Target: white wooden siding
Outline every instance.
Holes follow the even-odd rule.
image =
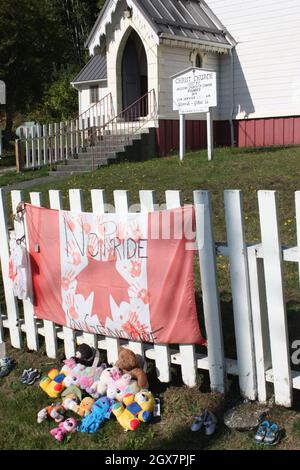
[[[253,0],[249,2],[242,0],[205,0],[208,5],[238,43],[234,55],[234,112],[233,117],[239,119],[300,115],[300,94],[299,87],[300,65],[300,52],[299,48],[300,34],[300,0],[287,0],[283,2],[279,0]],[[220,79],[221,88],[220,93],[220,119],[228,119],[231,112],[230,60],[222,56],[220,70],[222,75]]]
[[[83,113],[89,109],[92,105],[90,102],[90,86],[95,86],[97,85],[91,83],[91,84],[82,85],[79,91],[78,90],[79,98],[79,115],[83,114]],[[109,93],[108,86],[107,88],[107,83],[106,81],[99,84],[99,100],[100,100]]]
[[[159,118],[164,119],[178,119],[178,112],[173,112],[172,107],[172,80],[170,77],[181,71],[182,71],[193,65],[190,57],[193,49],[184,47],[175,47],[164,45],[160,45],[159,52]],[[203,52],[203,67],[218,72],[219,70],[219,58],[218,54]],[[187,119],[206,119],[206,114],[198,115],[195,114],[187,116]],[[217,113],[215,113],[215,118],[217,117]]]

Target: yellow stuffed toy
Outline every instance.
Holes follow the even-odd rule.
[[[126,394],[123,400],[124,405],[120,403],[117,403],[113,405],[112,411],[115,416],[122,427],[127,431],[131,430],[132,431],[138,428],[140,422],[147,422],[151,420],[152,414],[154,410],[155,401],[152,393],[146,390],[143,390],[135,395],[131,394]]]
[[[61,394],[65,387],[64,381],[68,373],[61,370],[60,373],[57,369],[53,369],[49,372],[47,377],[42,377],[42,378],[40,382],[40,387],[47,393],[49,397],[54,398],[58,398]]]

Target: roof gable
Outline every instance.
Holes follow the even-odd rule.
[[[205,43],[210,42],[227,48],[232,46],[225,28],[204,1],[196,0],[127,0],[128,6],[135,6],[143,14],[150,24],[157,36],[162,38],[166,37],[170,39],[173,37],[177,39],[199,42],[204,41]],[[111,21],[112,13],[115,11],[120,0],[107,0],[103,7],[95,24],[86,42],[87,48],[92,41],[94,35],[101,25],[102,22],[104,26]]]

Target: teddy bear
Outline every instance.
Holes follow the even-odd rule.
[[[132,378],[137,380],[139,387],[144,389],[148,388],[148,381],[147,376],[145,372],[142,367],[142,361],[140,361],[135,353],[129,349],[121,347],[118,353],[118,359],[115,366],[121,369],[125,373],[130,374]]]
[[[69,418],[59,424],[59,427],[55,428],[50,431],[50,434],[55,437],[55,439],[61,442],[66,434],[71,433],[75,433],[77,430],[77,422],[78,421],[73,418]]]
[[[115,416],[122,427],[127,431],[132,430],[130,431],[136,430],[139,426],[140,422],[147,422],[151,419],[155,404],[155,399],[151,392],[146,390],[142,390],[135,395],[131,394],[127,394],[123,399],[123,403],[115,403],[113,406],[112,411]]]

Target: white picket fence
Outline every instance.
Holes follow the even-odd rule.
[[[52,358],[56,358],[58,340],[63,340],[66,357],[72,356],[78,343],[85,342],[107,352],[107,359],[110,364],[116,360],[120,344],[126,344],[135,352],[155,362],[158,379],[163,382],[171,382],[171,363],[181,367],[183,382],[190,387],[195,386],[197,370],[208,370],[212,390],[225,393],[227,389],[227,374],[239,376],[240,394],[246,398],[263,402],[267,400],[267,383],[273,383],[276,403],[288,407],[292,405],[293,388],[300,389],[300,372],[291,371],[286,307],[284,295],[283,261],[300,263],[299,247],[287,248],[281,246],[277,208],[277,197],[275,191],[259,191],[258,196],[261,231],[261,244],[247,244],[245,239],[242,195],[240,191],[225,191],[225,214],[227,233],[227,244],[215,243],[213,232],[211,197],[209,191],[194,191],[198,242],[204,225],[204,243],[198,244],[205,327],[208,341],[207,354],[198,354],[194,345],[180,345],[173,349],[166,345],[152,345],[126,341],[79,332],[44,321],[36,320],[32,303],[23,301],[23,309],[19,309],[19,304],[13,295],[8,278],[9,234],[4,195],[0,189],[0,254],[6,305],[6,309],[0,317],[0,342],[4,340],[4,329],[8,329],[12,346],[16,348],[22,348],[25,333],[27,345],[30,350],[39,351],[39,338],[44,336],[47,355]],[[218,253],[229,258],[237,360],[225,358],[218,285],[216,257]],[[106,209],[105,191],[101,190],[91,190],[92,212],[104,213]],[[127,213],[129,205],[129,195],[127,191],[114,191],[114,203],[116,212]],[[140,211],[155,211],[155,193],[151,191],[140,191]],[[84,211],[83,191],[75,189],[69,192],[70,209],[74,211]],[[180,191],[165,191],[167,209],[178,208],[181,204]],[[61,192],[52,189],[49,193],[50,207],[54,209],[63,209]],[[297,234],[300,248],[300,192],[296,192]],[[20,191],[11,191],[13,212],[23,197]],[[42,205],[41,193],[30,193],[30,201],[36,205]],[[15,220],[14,227],[17,236],[22,235],[23,226]]]
[[[34,126],[22,128],[20,138],[16,140],[17,152],[17,159],[22,159],[22,163],[21,167],[28,169],[40,168],[49,165],[54,165],[59,162],[63,162],[76,155],[84,148],[90,144],[90,138],[91,134],[111,120],[115,115],[111,93],[109,93],[74,120],[64,122],[45,124],[37,124]]]

